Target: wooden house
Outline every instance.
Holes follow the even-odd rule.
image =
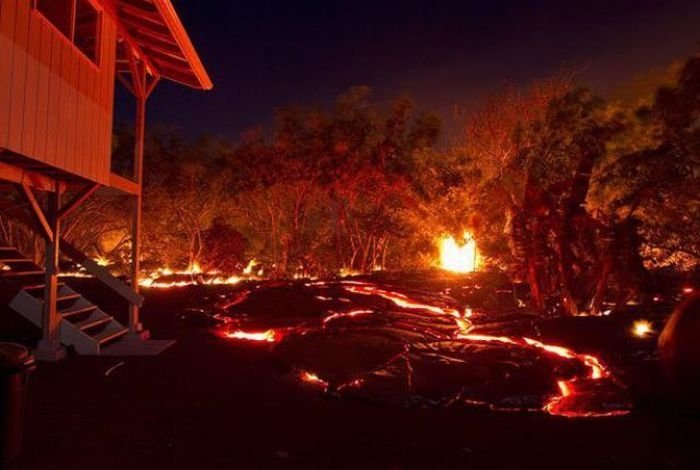
[[[16,293],[9,305],[42,328],[42,339],[36,352],[40,358],[54,359],[62,356],[66,345],[73,346],[79,353],[104,354],[108,345],[125,338],[136,340],[145,336],[138,316],[142,298],[138,292],[142,172],[146,102],[160,79],[170,80],[192,88],[209,90],[212,84],[170,0],[0,0],[0,191],[7,196],[11,192],[19,194],[24,202],[21,206],[0,208],[29,223],[46,240],[45,266],[39,266],[5,243],[0,246],[0,281],[14,288]],[[122,192],[130,200],[132,216],[132,247],[130,283],[123,283],[61,238],[61,221],[101,188]],[[73,259],[130,302],[129,324],[123,326],[58,279],[58,261],[61,254]],[[135,97],[133,175],[113,174],[111,160],[113,113],[116,80],[120,81]]]

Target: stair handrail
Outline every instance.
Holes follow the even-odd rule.
[[[101,266],[64,239],[60,238],[60,251],[73,261],[81,266],[88,272],[130,303],[139,307],[143,306],[144,297],[137,292],[131,287],[110,273],[105,267]]]

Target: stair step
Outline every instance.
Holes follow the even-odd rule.
[[[40,270],[26,271],[18,271],[2,270],[0,273],[2,273],[2,276],[7,277],[15,277],[35,275],[44,275],[44,271]]]
[[[32,291],[35,291],[41,289],[43,294],[43,289],[47,286],[43,282],[39,284],[29,284],[25,286],[22,287],[22,290],[31,294]],[[56,284],[56,288],[57,290],[66,285],[66,283],[64,282],[60,282]]]
[[[92,306],[84,307],[73,310],[63,310],[58,313],[65,319],[78,315],[88,313],[93,311],[97,309],[93,304]]]
[[[81,295],[77,293],[73,293],[75,294],[67,294],[62,296],[58,296],[57,298],[57,302],[62,302],[80,299]]]
[[[0,263],[4,264],[17,263],[34,263],[34,261],[26,258],[4,258],[0,257]]]
[[[44,283],[39,283],[37,284],[30,284],[22,287],[23,290],[28,291],[33,290],[42,289],[46,288]],[[57,284],[57,288],[59,288],[65,286],[65,282],[58,282]]]
[[[126,328],[114,331],[105,331],[93,337],[101,346],[105,344],[115,340],[127,334],[129,330]]]
[[[88,319],[80,322],[75,323],[75,326],[79,328],[80,330],[84,331],[109,324],[114,319],[109,316],[105,316],[105,317],[93,320]]]

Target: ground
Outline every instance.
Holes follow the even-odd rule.
[[[264,345],[234,342],[215,335],[194,316],[184,320],[179,313],[191,298],[205,294],[185,288],[176,293],[160,291],[149,293],[143,317],[154,337],[177,339],[177,344],[160,356],[124,358],[71,356],[67,361],[41,365],[31,377],[27,408],[24,455],[18,464],[22,469],[163,468],[173,469],[298,467],[303,468],[588,468],[696,468],[700,457],[700,418],[642,404],[627,416],[590,419],[569,419],[538,413],[513,413],[387,406],[355,400],[331,398],[281,372],[279,364]]]

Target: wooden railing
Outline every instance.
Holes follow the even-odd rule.
[[[143,305],[144,298],[127,284],[114,276],[104,267],[99,265],[64,239],[60,239],[60,251],[76,263],[83,267],[86,271],[94,276],[130,303],[139,307]]]

